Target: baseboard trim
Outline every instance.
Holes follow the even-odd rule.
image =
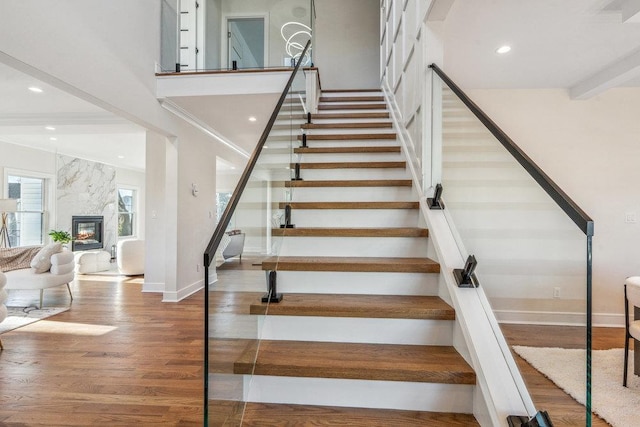
[[[146,280],[143,284],[142,288],[142,292],[147,293],[160,293],[164,292],[165,286],[165,284],[160,282],[146,282]]]
[[[163,292],[163,297],[162,302],[178,302],[188,297],[198,291],[204,287],[204,280],[199,280],[190,285],[177,291]]]
[[[586,313],[566,312],[525,311],[499,310],[494,310],[494,313],[499,323],[510,324],[525,324],[546,325],[569,326],[586,326]],[[600,327],[624,327],[624,315],[613,313],[594,313],[592,317],[593,326]]]

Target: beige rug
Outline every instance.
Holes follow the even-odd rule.
[[[67,311],[71,307],[45,307],[41,309],[32,306],[30,307],[7,307],[8,315],[0,324],[0,334],[10,331],[60,313]]]
[[[640,426],[640,377],[633,376],[633,350],[629,354],[629,373],[628,388],[622,387],[624,350],[618,349],[592,351],[592,410],[614,427],[625,427]],[[513,346],[514,351],[576,400],[584,405],[586,390],[585,378],[586,366],[586,350],[551,348],[539,348],[520,346]]]

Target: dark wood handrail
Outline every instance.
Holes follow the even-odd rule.
[[[445,83],[494,136],[557,204],[587,236],[593,236],[594,232],[594,222],[535,162],[519,147],[515,144],[513,140],[474,103],[436,64],[431,64],[430,67]]]

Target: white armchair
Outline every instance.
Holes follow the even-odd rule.
[[[119,241],[117,247],[117,265],[120,273],[126,275],[140,275],[144,274],[145,253],[145,240],[129,239]]]

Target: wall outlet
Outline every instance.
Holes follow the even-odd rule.
[[[561,288],[559,287],[555,287],[553,290],[553,298],[560,298],[561,292]]]
[[[200,265],[198,264],[196,264],[196,272],[199,272],[200,270]]]
[[[637,216],[636,212],[626,212],[625,215],[625,223],[637,223]]]

